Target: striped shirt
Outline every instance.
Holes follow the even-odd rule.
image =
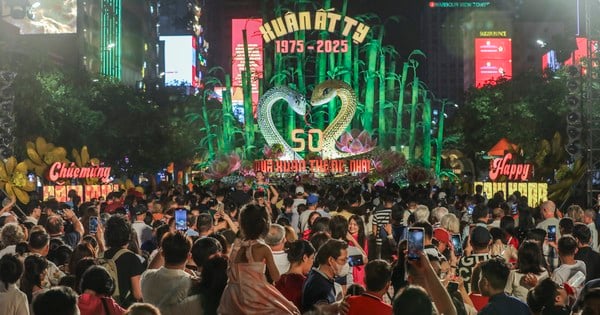
[[[376,237],[376,245],[382,245],[383,243],[382,232],[383,227],[388,224],[390,223],[391,215],[391,209],[379,209],[381,210],[376,210],[373,214],[373,225],[377,225],[377,230],[375,235]]]

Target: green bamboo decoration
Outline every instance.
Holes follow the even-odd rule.
[[[379,49],[379,43],[377,39],[372,39],[368,44],[367,54],[368,62],[368,66],[366,82],[365,101],[365,109],[363,119],[364,129],[370,133],[373,133],[373,119],[374,113],[375,91],[375,80],[377,76],[377,61]]]
[[[337,113],[337,98],[334,98],[333,100],[328,103],[328,122],[331,123],[335,117]],[[329,71],[331,75],[330,76],[331,79],[336,79],[338,78],[334,75],[337,74],[338,69],[336,68],[335,55],[334,53],[330,53],[328,54],[329,64]]]
[[[242,71],[242,86],[243,92],[244,106],[245,138],[247,146],[254,144],[254,134],[255,136],[254,120],[251,89],[251,76],[249,56],[248,49],[247,34],[245,29],[242,30],[245,64],[244,71]]]
[[[219,147],[219,151],[224,152],[230,152],[233,147],[234,132],[233,127],[232,118],[233,120],[232,108],[231,85],[231,78],[229,74],[225,74],[225,85],[226,87],[223,96],[222,108],[223,116],[223,147]]]
[[[397,150],[401,149],[402,145],[403,145],[402,140],[403,121],[404,103],[404,97],[408,72],[408,68],[409,66],[408,62],[404,62],[403,65],[400,81],[398,101],[397,104],[396,120],[395,137],[395,145]]]
[[[352,51],[351,55],[352,65],[352,82],[351,86],[352,86],[357,97],[359,99],[361,98],[360,89],[360,85],[359,76],[360,72],[359,61],[360,49],[357,44],[350,44],[353,41],[349,40],[349,47]],[[356,115],[354,119],[352,124],[353,128],[359,128],[362,124],[359,119],[357,119],[358,115]]]
[[[410,60],[412,70],[413,74],[412,91],[412,99],[410,113],[410,120],[409,143],[409,160],[413,160],[415,157],[416,132],[416,116],[419,94],[419,79],[417,76],[416,61]]]
[[[206,99],[204,96],[200,98],[201,104],[202,118],[205,126],[206,134],[207,134],[205,139],[207,139],[206,143],[210,160],[214,159],[215,153],[214,148],[212,140],[213,135],[212,134],[212,128],[208,117]]]
[[[396,79],[393,77],[396,73],[396,68],[397,64],[395,58],[391,54],[389,69],[387,70],[386,77],[387,84],[386,89],[386,93],[388,96],[388,98],[391,98],[395,90],[395,85]]]
[[[425,169],[429,170],[431,166],[431,152],[432,148],[431,125],[431,100],[428,96],[429,91],[423,91],[423,95],[424,105],[422,115],[423,139],[423,165]]]
[[[386,120],[388,118],[385,112],[386,102],[386,80],[385,82],[386,65],[385,54],[381,48],[379,59],[379,73],[378,80],[379,84],[378,89],[379,89],[378,112],[378,139],[379,143],[382,147],[387,148],[386,125]]]

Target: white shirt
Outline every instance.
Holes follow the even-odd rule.
[[[0,282],[0,314],[23,315],[29,315],[29,307],[26,294],[21,291],[17,288],[15,284],[10,284],[7,290],[4,283]]]
[[[140,283],[144,302],[150,303],[158,307],[163,314],[170,311],[170,306],[176,305],[180,303],[187,297],[192,286],[192,281],[191,276],[181,269],[170,269],[162,267],[158,269],[150,269],[145,271],[141,276]]]
[[[594,251],[599,252],[598,237],[598,232],[597,230],[594,222],[590,222],[592,223],[587,224],[587,226],[590,230],[591,234],[591,238],[590,240],[591,244],[590,245]]]
[[[274,251],[272,252],[275,264],[278,270],[280,275],[281,275],[289,271],[290,263],[287,257],[287,253],[284,251]]]
[[[141,221],[134,221],[131,226],[136,232],[139,244],[140,247],[145,241],[152,240],[152,227],[148,226],[145,222]]]

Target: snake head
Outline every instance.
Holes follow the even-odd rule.
[[[334,99],[337,95],[337,90],[336,81],[326,81],[316,86],[313,92],[311,99],[311,106],[319,106],[327,103]]]

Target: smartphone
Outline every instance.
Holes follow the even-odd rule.
[[[98,223],[98,217],[96,216],[91,216],[89,219],[89,227],[88,227],[90,235],[91,234],[95,234],[97,233]]]
[[[179,209],[175,211],[175,220],[176,230],[180,230],[183,231],[187,230],[187,210],[183,209]]]
[[[454,249],[455,256],[459,257],[462,256],[463,253],[462,242],[460,234],[453,234],[451,237]]]
[[[556,225],[549,225],[548,228],[547,232],[548,234],[548,241],[553,242],[557,241],[556,240]]]
[[[364,263],[362,255],[352,255],[348,257],[348,263],[350,267],[359,266],[365,265],[364,264]]]
[[[408,230],[408,252],[407,256],[409,260],[418,260],[420,256],[421,252],[423,252],[424,248],[424,229],[417,227],[410,227]]]
[[[453,293],[458,291],[458,286],[459,286],[457,282],[451,282],[453,281],[449,282],[447,286],[447,290],[449,293]]]
[[[475,207],[475,205],[471,204],[472,205],[468,205],[467,209],[467,213],[470,215],[472,215]]]

